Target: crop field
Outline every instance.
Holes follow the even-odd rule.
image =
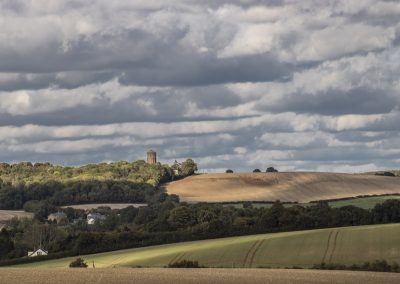
[[[70,208],[86,210],[95,209],[101,207],[109,207],[112,209],[123,209],[128,207],[131,206],[138,208],[143,206],[147,206],[147,204],[127,203],[104,203],[102,204],[87,204],[69,205],[61,207],[63,208]]]
[[[164,267],[170,263],[182,260],[197,260],[200,264],[208,267],[237,268],[247,268],[268,267],[277,268],[297,266],[305,268],[309,268],[322,262],[330,263],[353,264],[384,259],[388,261],[396,261],[400,263],[400,224],[390,224],[386,225],[376,225],[338,228],[255,235],[196,241],[134,249],[116,251],[83,256],[84,259],[91,267],[94,261],[96,268],[119,267]],[[20,265],[17,267],[63,268],[67,267],[74,257]]]
[[[345,200],[335,201],[328,202],[332,208],[339,208],[344,206],[348,206],[350,205],[365,209],[369,209],[373,208],[377,204],[382,203],[387,200],[394,199],[400,200],[400,195],[389,195],[387,196],[379,196],[363,197]],[[315,203],[288,203],[283,205],[286,207],[290,207],[293,206],[298,205],[306,207],[315,205]],[[252,206],[256,208],[264,207],[269,208],[272,206],[272,203],[252,203]],[[223,206],[233,206],[239,208],[243,208],[243,203],[227,203]]]
[[[166,185],[166,190],[171,194],[179,195],[182,201],[193,202],[224,202],[247,201],[273,201],[278,200],[305,203],[317,200],[323,200],[336,199],[366,195],[400,194],[400,179],[397,177],[388,177],[371,175],[351,174],[330,173],[298,172],[287,173],[283,172],[277,173],[258,173],[204,174],[192,176]]]
[[[33,215],[34,214],[23,211],[5,210],[0,210],[0,222],[2,221],[6,221],[11,219],[15,217],[21,218],[22,217],[29,217],[29,218],[33,216]]]
[[[296,283],[300,284],[329,283],[373,284],[377,283],[394,284],[400,282],[400,274],[392,273],[359,272],[345,271],[288,270],[266,269],[165,269],[161,268],[151,269],[147,268],[135,269],[128,269],[124,268],[114,269],[74,269],[72,272],[71,269],[30,269],[0,268],[0,284],[35,284],[39,283],[43,284],[82,283],[90,284],[129,283],[154,284],[162,283],[167,284],[185,283],[186,284],[202,283],[237,284],[256,284],[260,283],[267,284],[271,283],[278,284],[287,284]]]

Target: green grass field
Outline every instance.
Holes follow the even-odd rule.
[[[377,204],[383,203],[385,201],[391,199],[400,199],[400,195],[391,195],[389,196],[378,196],[366,197],[356,198],[347,200],[333,201],[327,203],[333,208],[338,208],[350,205],[358,207],[365,209],[371,209]],[[269,208],[273,205],[270,203],[252,203],[253,207],[257,208],[264,207]],[[306,207],[311,206],[316,204],[314,203],[299,203],[295,204],[284,204],[285,207],[290,207],[296,205],[298,205]],[[228,203],[224,206],[233,206],[239,208],[243,208],[243,203]]]
[[[144,248],[124,250],[83,256],[84,260],[91,266],[93,261],[96,267],[133,267],[137,266],[150,267],[166,267],[169,263],[185,259],[198,261],[203,265],[210,267],[284,267],[299,266],[307,268],[320,262],[351,264],[380,259],[400,262],[400,224],[390,224],[314,230],[256,235],[199,241],[165,245]],[[38,267],[59,268],[66,267],[74,258],[60,259],[22,265],[17,267]]]

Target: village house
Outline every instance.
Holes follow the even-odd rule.
[[[42,250],[44,249],[39,248],[39,249],[32,251],[28,251],[28,252],[27,256],[30,257],[34,257],[48,255],[48,251]]]
[[[87,223],[88,225],[92,225],[96,223],[96,221],[101,221],[106,219],[106,216],[103,215],[99,213],[89,213],[87,216]]]
[[[49,214],[47,219],[50,223],[51,222],[59,224],[68,224],[68,219],[66,214],[62,212],[58,212],[56,213]]]

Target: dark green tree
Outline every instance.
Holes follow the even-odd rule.
[[[8,258],[7,257],[8,253],[12,251],[14,248],[14,244],[9,234],[5,228],[3,228],[0,232],[0,259]]]
[[[172,226],[179,229],[186,228],[193,224],[194,219],[193,216],[192,212],[188,207],[184,206],[180,206],[175,208],[170,211],[170,215],[169,216],[168,221],[170,224]]]
[[[185,176],[189,176],[194,174],[198,169],[197,165],[192,159],[188,159],[182,163],[182,175]]]

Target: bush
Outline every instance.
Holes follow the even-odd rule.
[[[254,168],[253,173],[258,173],[262,171],[259,169],[255,169]]]
[[[399,263],[393,262],[390,264],[385,260],[375,260],[374,262],[370,263],[371,262],[366,262],[361,265],[355,264],[354,264],[347,266],[343,264],[339,264],[331,263],[328,264],[324,263],[319,264],[312,267],[313,269],[330,270],[341,270],[362,271],[366,271],[389,272],[400,272],[400,268],[398,264]]]
[[[229,169],[228,170],[227,168],[226,173],[233,173],[233,170]]]
[[[266,172],[278,172],[278,170],[273,167],[268,167],[266,170]]]
[[[183,260],[181,261],[172,263],[168,265],[168,268],[204,268],[204,266],[200,266],[198,262],[198,261]]]
[[[77,258],[76,260],[71,262],[69,265],[69,267],[74,268],[87,268],[88,266],[84,261],[82,258]]]

